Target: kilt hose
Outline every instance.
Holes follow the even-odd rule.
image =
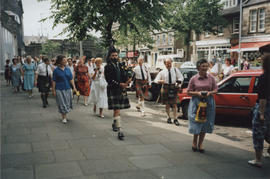
[[[164,84],[162,88],[161,89],[161,102],[164,104],[168,104],[172,105],[177,104],[177,100],[178,98],[177,94],[178,88],[174,85],[176,84]],[[170,97],[169,94],[169,90],[173,90],[174,92],[174,97]]]
[[[129,100],[127,94],[127,92],[120,88],[112,89],[108,88],[107,90],[108,102],[108,109],[111,110],[115,110],[126,109],[130,108],[130,105]]]
[[[149,81],[145,80],[136,79],[136,85],[135,83],[136,92],[136,96],[140,98],[144,98],[148,97],[148,82]]]

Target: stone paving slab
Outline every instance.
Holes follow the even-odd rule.
[[[174,166],[169,161],[162,157],[158,155],[148,155],[146,156],[139,156],[129,157],[129,160],[137,167],[141,169],[151,169],[156,168],[169,167]]]
[[[34,175],[33,168],[32,166],[20,166],[22,167],[18,167],[2,169],[1,172],[2,179],[34,179]]]

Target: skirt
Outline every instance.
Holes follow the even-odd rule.
[[[93,82],[92,80],[91,90],[90,97],[89,95],[88,102],[93,104],[97,106],[97,108],[108,108],[108,103],[107,92],[107,88],[102,89],[100,86],[100,81],[98,80],[94,80]]]
[[[127,109],[131,107],[130,106],[129,100],[127,94],[127,92],[122,90],[122,89],[117,88],[119,89],[107,89],[108,103],[108,109],[111,110]]]
[[[49,77],[39,75],[37,81],[37,86],[39,90],[39,92],[44,93],[49,93],[51,85],[51,78]]]
[[[25,91],[26,90],[32,90],[34,86],[34,74],[25,74],[24,77],[24,81],[23,82]]]
[[[147,87],[148,81],[146,80],[142,80],[136,79],[136,86],[135,84],[136,92],[137,94],[135,95],[141,98],[144,98],[148,96],[148,85]]]
[[[72,108],[72,93],[70,89],[66,89],[68,90],[56,90],[56,100],[58,107],[58,109],[59,113],[64,114],[65,114],[69,113]]]
[[[79,91],[82,96],[89,96],[90,92],[90,85],[88,80],[86,81],[80,81],[78,80],[76,84],[76,87],[78,91]]]
[[[200,101],[199,97],[195,96],[194,95],[190,101],[188,111],[189,130],[189,133],[193,134],[208,133],[212,133],[214,128],[215,118],[215,101],[213,96],[211,96],[207,97],[207,102],[206,117],[207,119],[205,123],[200,123],[195,121],[198,105]]]
[[[164,84],[162,88],[161,89],[161,102],[164,104],[174,105],[177,104],[177,98],[178,100],[177,91],[177,87],[176,89],[175,84]],[[169,90],[173,90],[173,93],[174,97],[170,97],[169,94]]]
[[[256,150],[263,150],[263,146],[265,137],[267,131],[267,127],[269,127],[270,119],[270,101],[267,101],[267,106],[265,112],[265,121],[262,123],[259,118],[259,103],[256,103],[253,109],[252,130],[253,132],[252,136],[253,138],[253,143],[255,151]]]

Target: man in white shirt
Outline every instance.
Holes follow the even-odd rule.
[[[66,67],[70,69],[74,79],[74,69],[72,59],[70,56],[67,60],[68,61],[68,65]]]
[[[174,124],[178,126],[180,125],[177,119],[176,113],[177,103],[177,97],[178,99],[177,93],[180,88],[180,84],[182,83],[184,79],[182,74],[181,73],[177,68],[173,67],[172,66],[172,60],[169,58],[165,60],[165,64],[166,68],[159,72],[155,80],[153,80],[157,83],[162,84],[161,93],[161,97],[162,103],[166,105],[166,112],[168,116],[167,123],[171,124],[172,123],[170,113],[170,108],[171,106],[173,110],[174,120]]]
[[[137,111],[141,111],[141,115],[144,116],[145,116],[144,105],[144,97],[148,95],[148,88],[150,87],[151,83],[151,78],[149,70],[143,62],[144,62],[144,59],[141,55],[138,59],[138,66],[135,67],[134,70],[135,85],[138,98],[138,103],[136,107],[139,110]]]

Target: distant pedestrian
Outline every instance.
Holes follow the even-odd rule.
[[[141,55],[138,59],[138,67],[137,65],[134,69],[134,74],[135,82],[136,92],[139,98],[138,101],[136,108],[141,112],[141,116],[145,116],[145,109],[144,97],[147,97],[148,95],[148,89],[150,88],[151,84],[151,78],[150,73],[148,68],[144,63],[143,65],[144,60],[142,56]]]
[[[105,67],[105,78],[108,84],[107,90],[108,100],[108,109],[114,111],[113,114],[113,123],[112,125],[113,131],[118,132],[118,139],[120,140],[124,140],[124,135],[123,130],[121,124],[120,110],[122,109],[126,109],[130,108],[130,105],[126,90],[127,87],[131,80],[132,79],[129,79],[125,70],[123,66],[119,63],[118,54],[115,48],[111,47],[108,53],[107,65]]]
[[[189,133],[193,134],[193,138],[192,149],[194,151],[204,152],[203,143],[206,133],[212,133],[214,128],[215,118],[215,103],[214,99],[213,94],[217,93],[217,85],[215,79],[211,74],[206,74],[209,67],[208,60],[202,59],[197,62],[197,68],[199,73],[191,78],[187,89],[188,95],[192,96],[192,99],[190,101],[188,111],[189,129]],[[197,140],[199,136],[199,141]],[[200,104],[205,104],[203,105]]]
[[[58,67],[54,70],[53,75],[52,92],[55,97],[56,95],[56,101],[58,106],[58,110],[62,117],[62,121],[65,125],[67,122],[67,115],[70,111],[72,108],[72,94],[70,84],[72,85],[74,90],[77,91],[75,86],[74,83],[72,74],[69,68],[66,67],[67,60],[66,60],[65,56],[61,55],[58,55],[56,61],[56,65],[58,65]]]
[[[8,59],[6,60],[5,69],[5,77],[7,87],[9,84],[10,86],[11,80],[11,72],[10,59]]]
[[[85,65],[84,60],[85,57],[84,57],[80,59],[76,68],[74,69],[76,76],[77,79],[76,86],[80,94],[81,95],[83,96],[84,100],[84,105],[87,106],[87,99],[90,93],[90,74],[88,72],[88,67]],[[79,99],[80,96],[79,95],[77,101],[78,103]]]
[[[91,76],[92,80],[91,91],[89,99],[89,102],[94,104],[93,112],[96,113],[96,109],[99,108],[99,117],[104,118],[103,111],[104,108],[108,108],[107,88],[107,83],[105,79],[104,72],[104,68],[102,65],[102,59],[100,58],[96,58],[95,63],[96,68],[92,71]]]
[[[31,56],[27,56],[26,58],[26,62],[25,63],[22,67],[22,73],[24,84],[24,89],[28,92],[28,96],[30,99],[33,95],[33,91],[32,91],[34,86],[35,74],[36,67],[35,66],[31,61],[32,60]]]
[[[15,91],[15,92],[19,92],[20,91],[21,79],[21,64],[19,64],[17,58],[13,58],[12,60],[13,64],[11,66],[11,79],[12,85]]]
[[[171,119],[170,110],[171,107],[173,110],[174,124],[178,126],[180,125],[177,119],[177,98],[178,98],[177,94],[180,88],[180,86],[184,79],[182,74],[177,68],[173,67],[172,66],[172,60],[173,59],[169,58],[165,60],[165,64],[166,68],[159,72],[155,80],[156,83],[162,84],[161,93],[161,99],[162,103],[166,105],[165,107],[168,118],[167,119],[167,123],[171,124],[172,123]]]
[[[253,160],[248,161],[248,163],[254,166],[258,167],[262,167],[262,161],[261,161],[263,150],[264,144],[264,140],[267,136],[269,142],[270,138],[269,133],[265,133],[270,130],[269,128],[270,124],[270,55],[266,55],[262,57],[263,67],[263,74],[259,77],[258,84],[258,98],[254,108],[253,115],[252,127],[253,133],[253,141],[255,152],[255,159]],[[270,153],[270,148],[268,148],[268,152]]]
[[[230,58],[226,58],[225,60],[225,64],[223,65],[222,72],[222,79],[224,79],[228,77],[230,75],[231,75],[234,69],[234,67],[231,63],[231,59]]]
[[[43,57],[43,63],[39,64],[37,67],[35,78],[35,86],[37,86],[41,94],[41,98],[42,102],[44,108],[46,108],[48,104],[48,96],[50,91],[52,80],[52,70],[50,66],[50,62],[48,58],[47,57]]]

